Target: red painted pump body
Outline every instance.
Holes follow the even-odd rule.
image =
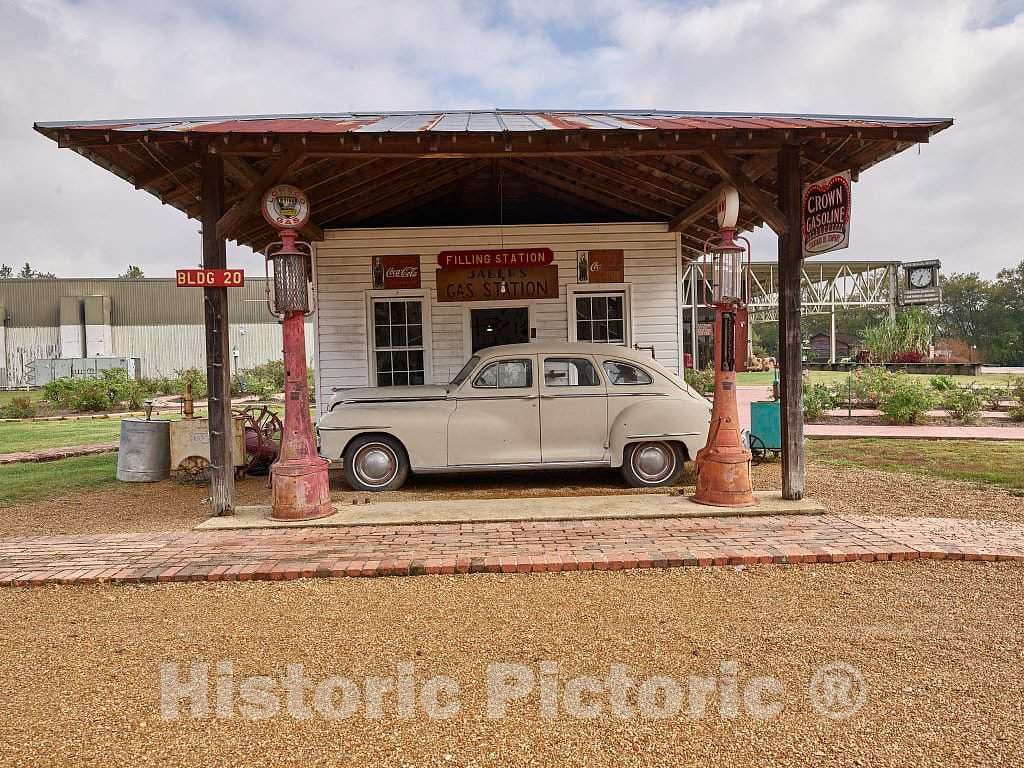
[[[740,433],[736,392],[735,362],[722,356],[733,354],[730,335],[734,333],[735,312],[716,306],[714,363],[715,375],[715,388],[708,442],[696,455],[697,478],[696,493],[692,498],[695,502],[716,506],[743,507],[755,504],[750,470],[752,455],[743,445]]]
[[[745,250],[735,242],[733,229],[723,227],[720,234],[709,239],[705,244],[705,254],[730,257],[715,265],[715,342],[713,360],[715,379],[715,390],[707,445],[696,454],[697,482],[693,501],[703,504],[728,507],[746,507],[756,503],[752,488],[751,467],[752,454],[743,446],[739,423],[736,390],[737,346],[740,338],[745,348],[747,318],[744,309],[749,290],[749,243]],[[747,272],[744,280],[742,269],[745,255]],[[704,275],[710,274],[705,266]]]
[[[272,491],[272,518],[278,520],[310,520],[334,514],[328,483],[328,463],[318,455],[310,416],[304,334],[304,310],[293,309],[285,312],[283,322],[283,350],[285,370],[285,414],[279,457],[271,467]],[[295,248],[296,233],[292,230],[281,230],[281,248],[274,253],[275,265],[281,265],[281,258],[309,259],[307,255]]]

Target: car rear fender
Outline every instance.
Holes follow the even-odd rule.
[[[660,399],[635,403],[622,410],[611,425],[609,436],[610,464],[615,467],[622,465],[625,446],[631,443],[659,440],[681,443],[691,460],[706,443],[710,420],[710,407],[699,401],[668,400]]]

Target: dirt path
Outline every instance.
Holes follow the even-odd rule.
[[[751,765],[795,766],[1020,765],[1024,760],[1019,689],[1021,637],[1024,633],[1024,569],[1012,564],[919,562],[547,575],[312,581],[266,584],[69,587],[0,591],[0,679],[6,704],[0,730],[4,764],[43,766],[165,765],[170,766],[479,766],[574,765],[608,766]],[[384,695],[380,720],[367,717],[362,704],[344,721],[326,719],[309,689],[301,696],[309,719],[291,717],[281,683],[287,664],[302,664],[302,674],[315,684],[335,675],[354,681],[362,692],[367,677],[396,678],[399,663],[410,663],[417,696],[429,679],[443,674],[457,684],[458,711],[448,720],[427,719],[419,703],[410,719],[398,717],[395,693]],[[619,718],[604,690],[585,698],[599,705],[593,719],[579,719],[566,695],[569,680],[583,674],[605,682],[615,663],[639,683],[658,675],[680,682],[684,708],[661,719],[637,714],[637,686],[627,690]],[[834,661],[848,664],[864,678],[864,705],[847,719],[827,720],[814,709],[811,691],[815,674]],[[160,712],[160,664],[187,681],[193,662],[209,664],[209,717],[192,718],[187,700],[170,711],[179,718],[165,720]],[[487,717],[487,668],[495,662],[522,664],[536,684],[499,719]],[[741,699],[734,718],[722,693],[733,678],[742,692],[757,677],[771,677],[782,688],[766,697],[782,710],[759,720]],[[241,715],[240,683],[266,675],[279,708],[271,719],[253,721]],[[214,677],[217,662],[230,663],[229,718],[215,718]],[[542,718],[537,681],[542,661],[556,665],[546,679],[557,683],[554,718]],[[690,716],[689,678],[710,678],[716,685],[702,713]],[[837,704],[853,699],[839,686],[830,688]]]

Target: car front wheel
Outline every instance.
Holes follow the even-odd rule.
[[[631,487],[659,487],[673,484],[679,477],[684,467],[685,457],[681,448],[675,443],[664,441],[652,441],[629,444],[625,449],[622,470],[624,478]]]
[[[346,448],[343,454],[344,472],[347,483],[355,490],[370,492],[396,490],[404,484],[409,474],[409,463],[405,449],[397,439],[386,435],[365,435],[353,439]]]

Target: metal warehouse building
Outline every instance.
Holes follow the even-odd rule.
[[[177,370],[190,367],[205,369],[205,340],[203,322],[202,291],[177,288],[174,278],[112,279],[0,279],[0,389],[31,385],[33,361],[57,358],[139,358],[143,377],[170,375]],[[280,325],[265,306],[265,278],[248,278],[244,286],[229,293],[231,325],[230,338],[234,370],[242,370],[281,357],[282,339]],[[313,334],[307,334],[307,359],[312,362]]]

